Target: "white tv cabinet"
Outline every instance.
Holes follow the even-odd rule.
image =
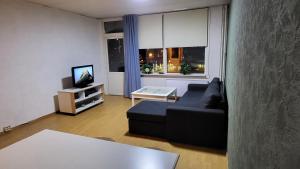
[[[91,107],[101,103],[104,102],[104,85],[99,83],[94,83],[82,88],[74,88],[66,89],[58,91],[58,96],[59,108],[60,112],[65,113],[76,114],[85,110]]]

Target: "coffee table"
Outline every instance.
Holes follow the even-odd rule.
[[[168,98],[172,96],[174,96],[176,101],[177,97],[177,89],[173,87],[158,87],[150,86],[146,86],[142,88],[131,93],[132,101],[132,106],[136,105],[135,104],[135,99],[139,98],[140,99],[158,100],[161,101],[168,101]]]
[[[0,150],[0,168],[3,169],[147,169],[175,169],[177,161],[179,157],[177,154],[129,145],[86,137],[49,130],[43,130],[43,131]]]

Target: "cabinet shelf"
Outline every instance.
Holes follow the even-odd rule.
[[[76,109],[76,113],[78,113],[84,110],[94,106],[103,102],[105,100],[102,99],[98,99],[100,100],[94,101],[92,102],[83,106]]]
[[[104,92],[97,92],[92,94],[91,94],[85,97],[76,99],[75,102],[76,103],[86,100],[87,100],[94,97],[103,93]]]

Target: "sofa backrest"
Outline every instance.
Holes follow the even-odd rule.
[[[204,108],[218,108],[219,104],[222,99],[222,96],[220,92],[220,82],[219,78],[214,78],[209,84],[201,99],[202,105],[206,107]]]
[[[189,90],[184,94],[185,95],[178,100],[180,101],[176,101],[175,104],[179,106],[188,107],[194,107],[212,109],[221,109],[225,110],[224,108],[225,106],[223,96],[221,90],[221,83],[219,78],[215,78],[204,88],[203,86],[199,86],[199,83],[194,85],[199,87],[196,88],[199,90]]]
[[[220,92],[222,97],[218,107],[221,109],[225,110],[226,113],[228,110],[227,97],[226,93],[225,84],[224,82],[220,82]]]

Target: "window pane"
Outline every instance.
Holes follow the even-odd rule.
[[[105,33],[118,33],[123,32],[123,26],[122,21],[113,21],[109,22],[104,22],[104,25]]]
[[[108,50],[109,66],[109,71],[112,72],[124,72],[124,54],[123,39],[108,39],[107,42],[108,46]]]
[[[183,61],[185,61],[189,64],[190,64],[192,68],[191,73],[204,73],[205,67],[205,47],[185,47],[183,48],[167,48],[168,68],[168,73],[180,73],[181,65]]]
[[[163,72],[163,49],[161,48],[157,48],[159,49],[140,49],[139,52],[140,62],[141,68],[142,68],[144,64],[148,64],[152,66],[153,68],[153,72],[156,73]]]

